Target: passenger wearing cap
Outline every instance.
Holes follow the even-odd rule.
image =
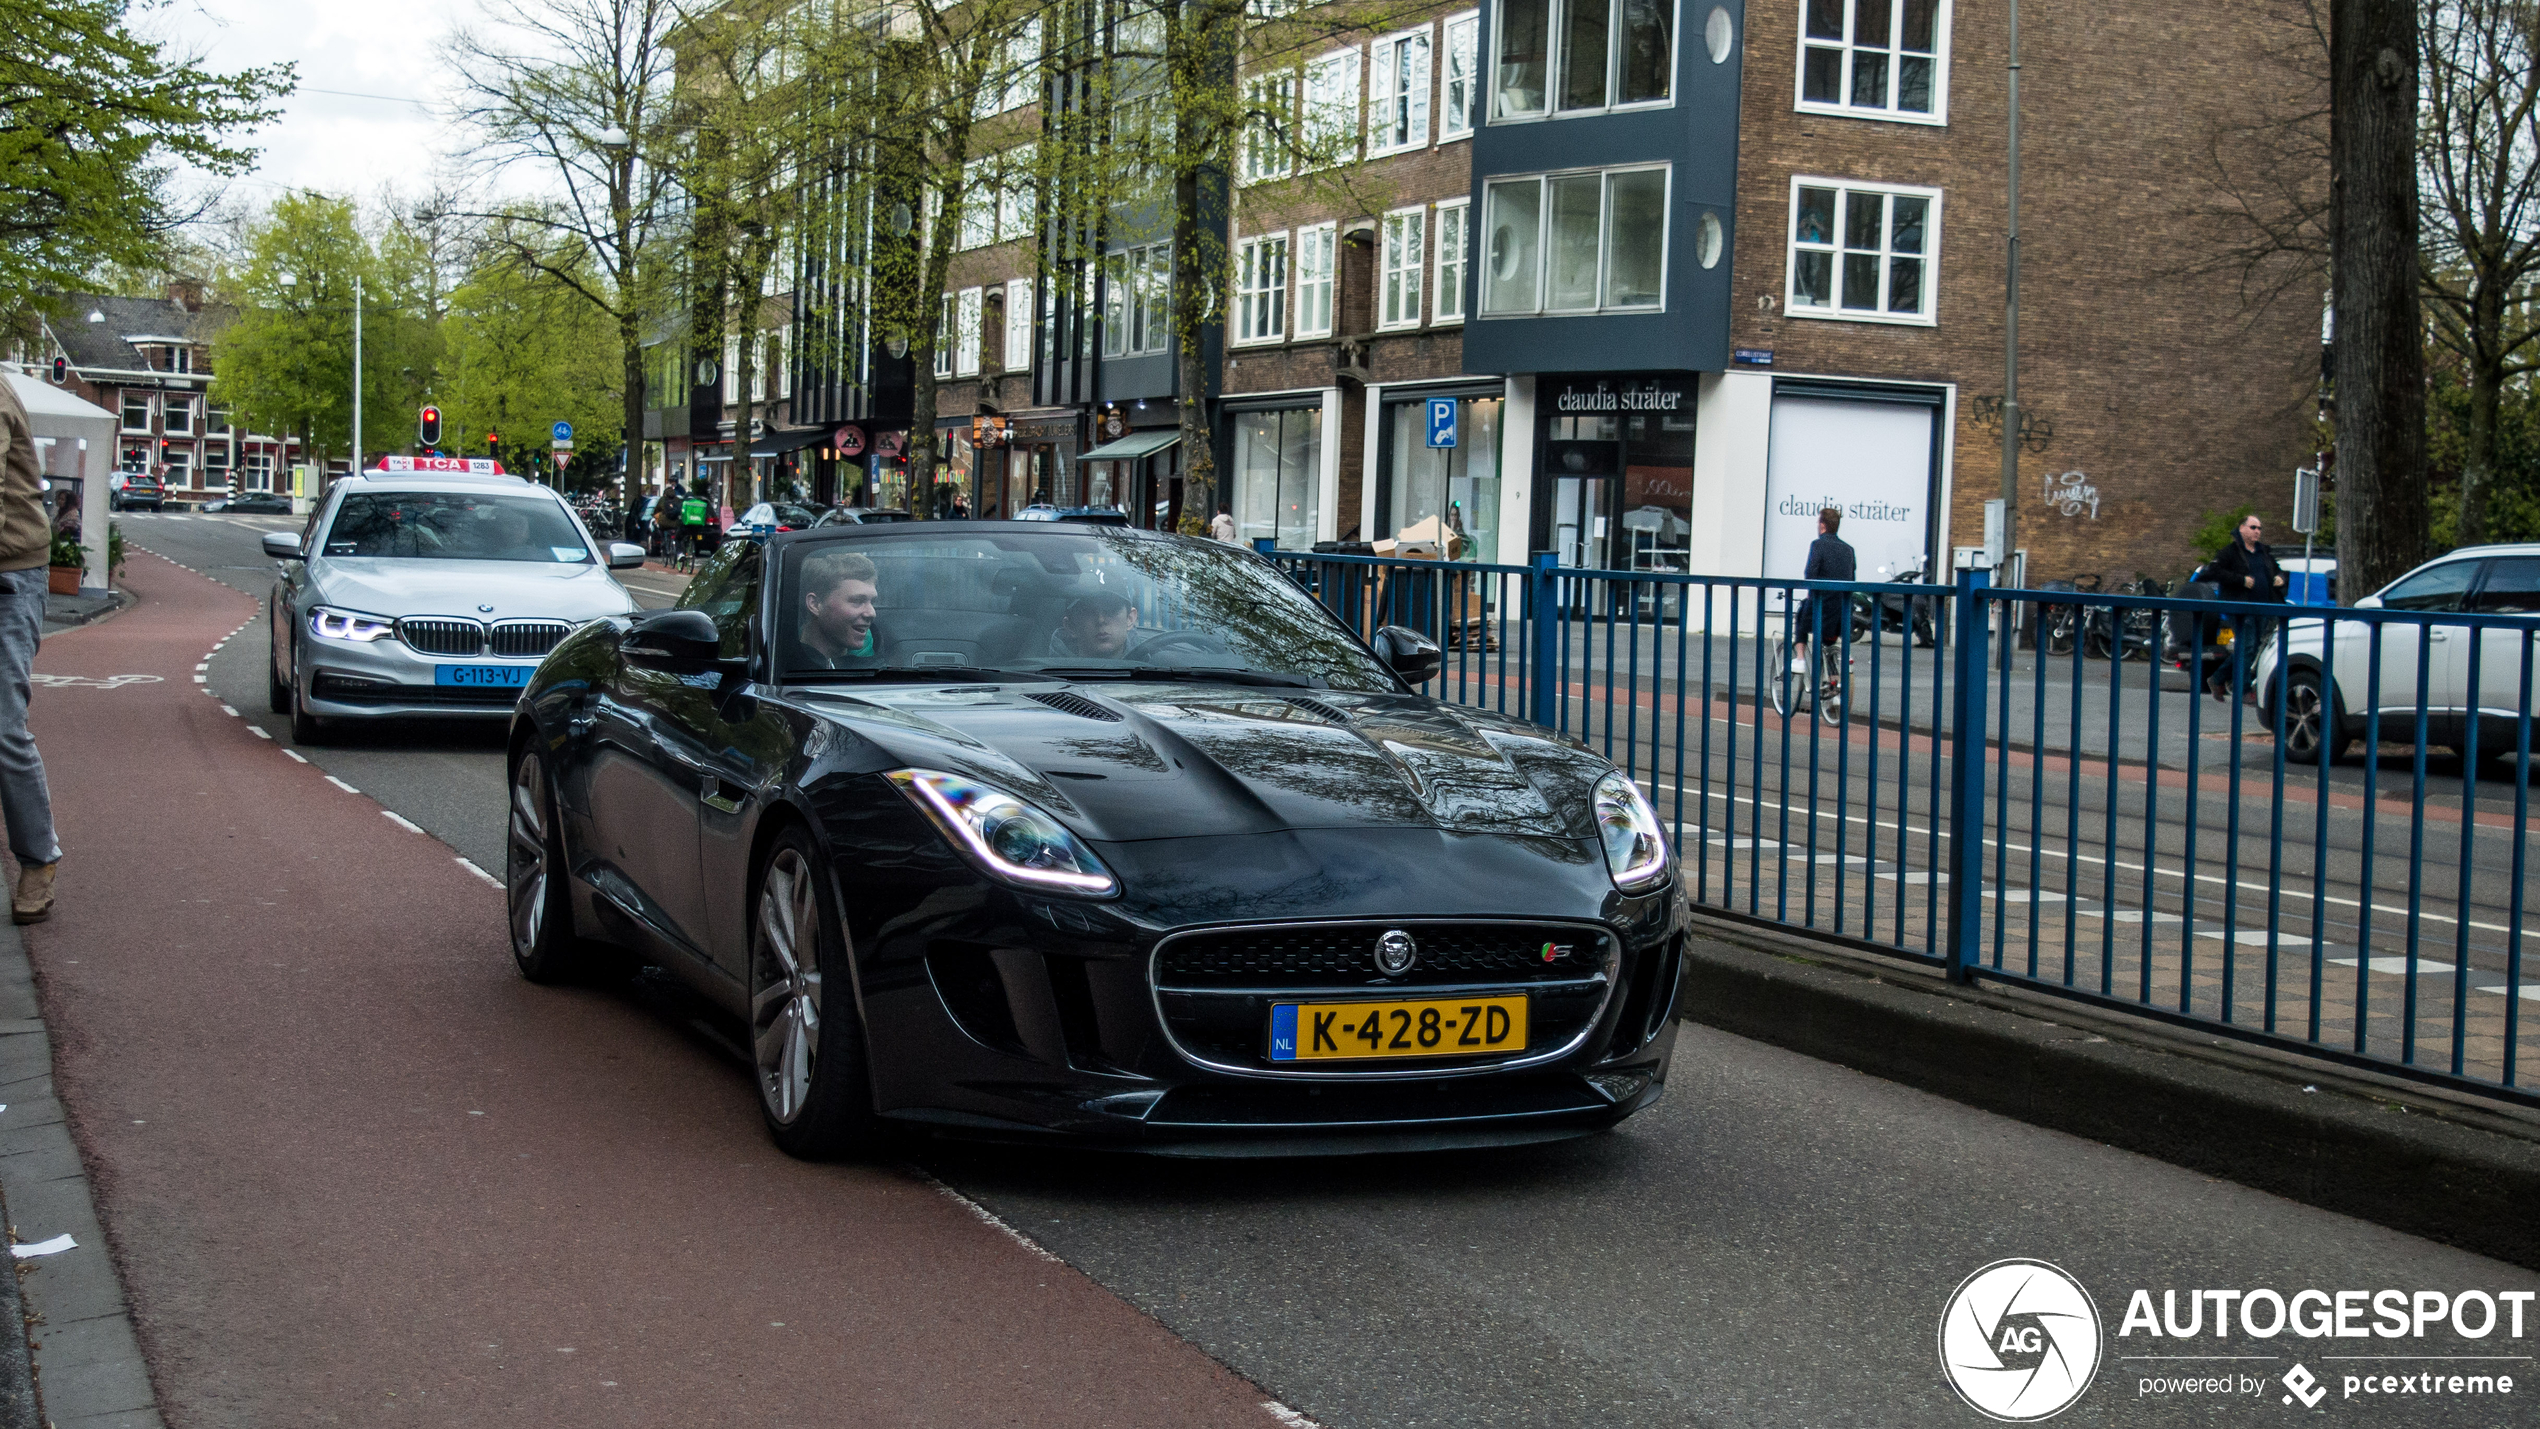
[[[1116,592],[1102,588],[1079,597],[1069,605],[1049,642],[1053,655],[1117,659],[1128,657],[1138,618],[1129,600]]]

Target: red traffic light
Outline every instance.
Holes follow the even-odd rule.
[[[66,384],[68,373],[67,358],[57,354],[52,360],[50,374],[51,379],[56,385]]]
[[[426,448],[436,448],[441,444],[442,428],[442,417],[440,409],[436,406],[427,405],[421,409],[419,427],[420,445]]]

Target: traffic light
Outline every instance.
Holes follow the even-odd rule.
[[[489,431],[486,435],[486,441],[489,457],[499,463],[501,456],[501,446],[502,440],[498,432]]]
[[[419,427],[420,446],[437,449],[441,443],[442,429],[441,411],[437,406],[427,405],[421,409]]]
[[[50,375],[51,381],[57,385],[65,384],[68,376],[68,368],[66,356],[56,355],[51,362]]]

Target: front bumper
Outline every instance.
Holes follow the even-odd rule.
[[[522,658],[484,657],[461,659],[425,655],[393,638],[369,642],[344,641],[304,633],[301,646],[307,681],[302,700],[309,713],[329,719],[359,719],[421,716],[497,720],[509,719],[526,684],[518,687],[443,686],[436,683],[436,670],[454,666],[497,666],[532,671],[543,657]]]

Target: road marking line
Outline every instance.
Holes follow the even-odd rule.
[[[455,862],[474,875],[499,889],[504,887],[502,881],[465,857],[460,856],[455,858]]]
[[[1264,1401],[1261,1407],[1282,1425],[1292,1429],[1322,1429],[1317,1422],[1277,1401]]]
[[[223,704],[221,707],[224,714],[230,717],[239,717],[240,712],[234,707]]]
[[[193,667],[195,671],[200,672],[207,670],[208,666],[206,661],[205,663],[199,663]]]
[[[1005,1236],[1024,1249],[1042,1260],[1054,1263],[1064,1263],[1061,1259],[981,1205],[919,1168],[911,1168],[918,1177],[940,1194],[960,1206],[984,1224]]]
[[[2371,971],[2389,974],[2405,974],[2408,970],[2408,958],[2395,955],[2375,955],[2369,961]],[[2416,963],[2417,975],[2447,974],[2455,971],[2455,965],[2448,962],[2420,957]],[[2356,966],[2359,960],[2353,957],[2329,958],[2328,963],[2350,967]]]
[[[382,813],[387,819],[408,831],[417,834],[426,834],[423,828],[393,811],[382,809]]]
[[[192,682],[196,684],[207,684],[207,678],[204,674],[199,673],[192,675]],[[198,670],[202,667],[198,666]]]
[[[308,764],[309,762],[306,758],[290,748],[284,747],[281,752],[298,763]]]
[[[324,776],[327,782],[333,784],[341,790],[350,794],[360,794],[359,790],[355,787],[335,776],[329,774]]]
[[[246,727],[257,737],[269,740],[273,737],[261,727],[252,724]]]
[[[2540,984],[2523,984],[2516,995],[2527,1000],[2540,1001]],[[2473,991],[2497,995],[2506,995],[2510,990],[2508,986],[2500,984],[2474,987]]]

